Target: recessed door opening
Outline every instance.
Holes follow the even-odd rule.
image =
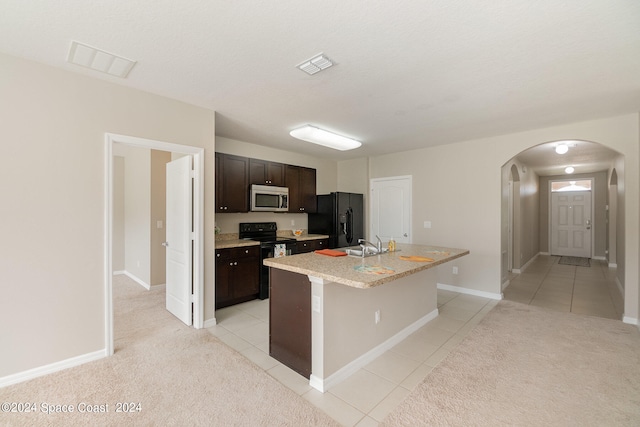
[[[163,151],[178,154],[178,159],[166,163],[167,170],[166,179],[166,221],[152,221],[151,227],[166,228],[167,236],[162,245],[167,248],[166,263],[166,308],[185,324],[201,328],[204,324],[203,274],[204,270],[203,248],[204,194],[202,182],[204,158],[204,150],[200,148],[113,134],[106,134],[105,143],[106,166],[105,191],[105,346],[109,355],[113,354],[114,347],[113,324],[113,292],[114,250],[118,237],[114,235],[114,209],[119,208],[114,200],[114,188],[116,183],[114,147],[121,146]],[[129,266],[140,267],[142,262],[129,260]],[[152,263],[151,257],[147,254],[148,265]],[[144,279],[138,283],[144,284]]]

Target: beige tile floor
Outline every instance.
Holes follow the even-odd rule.
[[[268,325],[269,309],[268,300],[255,300],[216,311],[217,325],[207,329],[215,336],[244,355],[286,386],[325,412],[344,426],[375,426],[402,401],[405,396],[438,364],[495,305],[497,301],[480,297],[439,290],[438,295],[439,316],[419,330],[341,383],[324,393],[319,392],[309,386],[308,380],[290,369],[268,355]]]
[[[591,259],[591,267],[582,267],[563,265],[558,264],[560,257],[556,256],[545,256],[541,255],[536,258],[526,269],[522,274],[512,276],[510,284],[504,291],[504,299],[562,311],[607,318],[621,320],[624,306],[622,295],[616,284],[616,269],[608,267],[607,261]]]

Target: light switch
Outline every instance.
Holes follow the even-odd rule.
[[[424,221],[424,228],[426,229],[430,229],[432,225],[431,222],[432,221]]]
[[[312,296],[312,310],[315,312],[320,313],[321,310],[320,305],[321,304],[319,296]]]
[[[163,221],[159,220],[158,222],[157,220],[157,229],[162,229],[163,227]]]

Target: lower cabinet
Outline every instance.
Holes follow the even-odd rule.
[[[256,247],[244,247],[224,249],[216,249],[216,256],[215,291],[216,298],[215,305],[216,309],[251,300],[257,298],[259,293],[260,253],[260,249],[257,245]]]
[[[301,240],[297,242],[296,248],[298,254],[310,252],[323,249],[328,248],[328,239],[316,239],[314,240]]]

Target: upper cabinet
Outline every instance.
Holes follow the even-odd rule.
[[[285,176],[285,184],[289,189],[289,212],[294,213],[314,213],[317,211],[316,188],[316,169],[290,165],[286,165]]]
[[[249,208],[249,158],[221,153],[215,153],[216,181],[216,212],[248,212]]]
[[[256,159],[250,159],[249,180],[249,184],[270,185],[284,187],[285,185],[285,164]]]
[[[215,209],[217,213],[250,212],[249,195],[252,184],[279,186],[289,188],[289,213],[313,213],[317,212],[316,189],[316,169],[279,163],[215,152],[215,196],[216,204]]]

